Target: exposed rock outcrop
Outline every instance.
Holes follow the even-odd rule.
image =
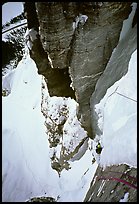
[[[73,85],[75,88],[77,101],[79,102],[79,115],[81,115],[81,122],[84,128],[87,130],[90,137],[93,138],[92,129],[91,122],[90,124],[91,119],[90,108],[90,97],[94,91],[95,87],[97,81],[103,73],[108,62],[112,52],[114,48],[117,44],[122,26],[123,20],[127,17],[129,10],[129,4],[125,4],[112,2],[103,2],[103,4],[93,11],[90,8],[90,12],[85,13],[88,17],[88,19],[84,26],[80,25],[76,31],[76,39],[73,48],[73,54],[71,59],[70,68],[71,77],[73,81]]]
[[[110,87],[123,76],[127,73],[129,61],[133,52],[137,49],[137,26],[134,26],[134,28],[130,30],[126,37],[119,43],[108,64],[103,74],[99,79],[96,85],[95,90],[91,97],[90,108],[91,106],[92,124],[93,134],[97,134],[98,135],[102,134],[98,126],[98,117],[95,111],[95,110],[94,106],[100,102],[100,101],[104,96],[108,88]],[[103,83],[103,87],[102,85]]]
[[[26,35],[26,39],[28,47],[30,51],[30,55],[33,60],[34,60],[36,64],[38,69],[38,73],[44,75],[46,79],[48,88],[49,88],[49,92],[51,96],[62,96],[75,98],[75,95],[73,90],[70,86],[71,82],[67,68],[63,69],[55,69],[55,68],[52,63],[49,54],[49,52],[43,48],[40,38],[41,34],[39,36],[39,24],[36,11],[35,3],[33,2],[25,2],[24,7],[25,17],[26,15],[29,30],[27,34]]]
[[[118,202],[124,197],[125,193],[128,193],[128,202],[137,202],[137,170],[126,165],[120,165],[118,166],[114,166],[108,167],[104,170],[100,167],[98,167],[98,168],[91,183],[89,190],[84,201],[85,202]]]
[[[126,192],[128,196],[128,202],[137,202],[137,183],[136,185],[137,180],[136,176],[137,176],[137,168],[130,168],[129,166],[122,164],[124,165],[106,167],[104,171],[100,166],[99,166],[96,172],[85,199],[85,202],[119,202],[124,196]],[[110,59],[109,63],[108,63],[104,72],[99,79],[96,85],[94,93],[92,95],[90,105],[91,103],[91,109],[93,133],[95,135],[103,135],[99,126],[98,122],[99,116],[95,109],[95,105],[99,103],[101,99],[102,100],[108,89],[110,87],[117,81],[123,77],[127,73],[129,66],[129,62],[131,58],[132,53],[137,49],[137,25],[131,23],[131,26],[128,31],[125,35],[120,41],[118,45],[114,51]],[[131,139],[132,141],[132,136]]]
[[[25,202],[56,202],[56,200],[54,198],[50,197],[35,197],[33,198],[32,198],[29,200]]]
[[[122,26],[123,20],[127,18],[131,10],[131,2],[84,2],[80,3],[72,2],[35,2],[40,28],[39,32],[42,44],[45,51],[49,55],[54,69],[46,69],[44,74],[48,81],[48,87],[51,95],[72,96],[74,95],[69,87],[70,83],[68,72],[70,72],[70,76],[72,80],[72,85],[75,90],[76,99],[79,104],[79,118],[81,117],[82,126],[88,131],[89,136],[92,138],[90,106],[90,98],[95,88],[96,82],[103,72],[114,48],[117,44]],[[66,95],[66,89],[70,93]],[[45,60],[43,64],[45,64]]]

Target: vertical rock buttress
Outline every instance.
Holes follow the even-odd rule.
[[[121,29],[122,29],[123,20],[127,18],[131,10],[131,2],[79,2],[81,3],[73,2],[36,2],[35,5],[39,23],[39,32],[41,43],[45,53],[48,55],[52,65],[50,69],[43,69],[43,74],[47,80],[48,87],[50,95],[65,96],[69,96],[74,97],[74,92],[75,91],[76,100],[79,104],[79,111],[78,116],[84,129],[88,132],[89,137],[93,138],[91,123],[90,102],[90,98],[95,88],[98,79],[103,73],[112,53],[118,42]],[[74,91],[71,88],[71,81]],[[41,64],[43,60],[41,58],[40,63]]]

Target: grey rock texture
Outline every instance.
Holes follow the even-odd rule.
[[[40,37],[44,50],[48,53],[53,65],[53,69],[65,69],[70,72],[70,76],[72,80],[72,84],[75,90],[76,99],[79,104],[79,118],[81,117],[82,126],[87,130],[89,136],[92,138],[90,105],[90,98],[94,90],[97,81],[103,72],[114,48],[117,44],[122,26],[123,20],[127,18],[131,10],[131,2],[83,2],[79,3],[73,2],[37,2],[35,3],[37,11],[40,28]],[[65,79],[63,74],[61,78],[60,76],[57,84],[56,81],[56,77],[50,77],[50,81],[51,85],[48,84],[49,91],[53,90],[51,95],[55,94],[60,95],[61,86],[65,86],[62,82],[62,78]],[[80,14],[88,16],[88,18],[85,23],[84,17]],[[57,88],[58,83],[59,85],[59,91]],[[47,79],[47,71],[45,75]]]
[[[93,135],[98,134],[96,135],[100,135],[101,133],[100,129],[99,129],[97,121],[98,117],[95,111],[95,110],[94,106],[100,102],[100,101],[104,96],[108,88],[110,87],[123,76],[127,73],[129,61],[133,52],[137,49],[137,25],[130,30],[128,34],[118,45],[115,52],[113,54],[103,74],[99,79],[96,85],[95,90],[91,97],[90,108],[91,106],[92,123]]]
[[[107,167],[104,171],[101,167],[98,167],[98,168],[91,183],[89,190],[84,200],[84,202],[118,202],[124,197],[125,193],[129,193],[128,200],[128,202],[137,202],[137,170],[128,166],[123,164],[123,165]],[[123,181],[125,181],[128,183],[123,183]],[[120,179],[120,181],[116,180],[119,179]]]
[[[128,166],[123,164],[124,165],[114,166],[108,167],[103,171],[101,167],[99,166],[96,172],[87,194],[84,202],[117,202],[124,197],[125,193],[129,192],[128,202],[137,202],[137,189],[130,186],[122,183],[116,180],[106,179],[104,178],[119,178],[128,182],[131,184],[136,183],[137,169],[133,168],[129,168]],[[107,65],[105,70],[97,82],[94,93],[92,95],[90,104],[91,108],[93,134],[101,135],[102,133],[98,125],[98,116],[94,108],[96,104],[98,104],[105,94],[108,88],[110,87],[123,76],[127,73],[129,61],[133,52],[137,49],[137,25],[133,25],[134,27],[130,29],[125,38],[121,40],[116,49],[113,53],[108,64]],[[130,180],[130,176],[134,176],[135,178]],[[126,171],[129,177],[125,176]],[[103,179],[98,179],[102,177]]]
[[[136,17],[134,18],[133,27],[126,39],[120,43],[117,51],[113,53],[113,59],[109,61],[113,51],[119,40],[120,32],[122,28],[123,22],[128,16],[131,11],[131,2],[82,2],[78,3],[74,2],[35,2],[39,23],[39,31],[41,44],[44,50],[49,56],[52,62],[53,68],[46,69],[44,68],[48,60],[43,57],[39,56],[38,68],[45,77],[47,81],[48,88],[51,96],[70,96],[74,97],[74,93],[71,90],[70,85],[71,81],[75,91],[75,95],[76,99],[79,104],[79,111],[78,116],[85,130],[87,130],[89,136],[93,139],[96,134],[100,135],[101,133],[97,123],[97,116],[94,111],[94,107],[103,97],[109,87],[113,85],[115,81],[119,80],[127,72],[129,60],[131,55],[136,48],[137,42],[137,34]],[[128,176],[134,176],[135,178],[137,173],[135,168],[130,169],[128,166],[123,164],[123,165],[107,167],[104,171],[101,167],[98,167],[85,199],[84,202],[119,202],[127,191],[129,194],[129,202],[137,202],[137,193],[136,188],[132,188],[130,185],[110,179],[106,179],[107,177],[112,178],[112,177],[124,180],[136,186],[136,181],[130,180]],[[88,17],[85,23],[84,15]],[[40,70],[42,66],[44,70]],[[105,180],[101,178],[105,176]],[[127,171],[128,177],[125,173]]]
[[[59,68],[53,66],[50,56],[48,51],[43,49],[42,43],[40,37],[42,34],[39,35],[39,23],[36,10],[35,2],[25,2],[24,5],[24,12],[27,19],[27,22],[29,31],[27,35],[26,36],[26,40],[30,53],[31,58],[34,60],[36,64],[38,69],[38,73],[43,75],[46,79],[50,95],[52,96],[56,96],[69,97],[75,98],[75,94],[73,90],[70,86],[71,82],[71,78],[69,76],[68,68],[66,67],[63,69],[57,69]],[[44,6],[41,10],[46,12],[45,8]],[[33,37],[35,34],[35,38]],[[51,24],[51,22],[48,23]],[[52,4],[53,6],[53,1]],[[44,29],[45,31],[45,26]]]

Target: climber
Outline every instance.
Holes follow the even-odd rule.
[[[96,152],[97,154],[101,154],[102,148],[101,144],[99,142],[96,147]]]

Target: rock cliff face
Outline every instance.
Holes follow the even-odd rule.
[[[98,168],[93,179],[91,183],[90,188],[88,192],[84,201],[85,202],[119,202],[121,198],[122,200],[124,197],[125,193],[129,192],[128,201],[129,202],[137,202],[137,189],[136,185],[137,179],[136,177],[137,173],[136,169],[130,167],[126,165],[118,165],[120,166],[115,166],[107,167],[104,172],[103,169],[100,167],[98,167]],[[123,182],[127,182],[126,184]]]
[[[114,48],[117,44],[122,26],[123,20],[127,18],[131,10],[131,2],[81,2],[83,3],[70,2],[66,3],[62,2],[36,2],[35,4],[39,21],[41,42],[46,53],[47,52],[52,63],[53,69],[54,70],[52,74],[46,70],[44,74],[47,79],[50,75],[48,82],[48,87],[51,95],[66,96],[74,97],[70,87],[70,79],[71,77],[73,87],[74,87],[76,99],[79,104],[79,111],[78,115],[81,120],[82,125],[87,131],[89,136],[93,138],[91,123],[90,102],[90,98],[94,90],[97,81],[103,72]],[[66,89],[70,93],[66,95]],[[67,76],[69,71],[70,77]],[[66,88],[63,92],[64,86]],[[58,71],[59,68],[62,71]]]
[[[96,85],[95,90],[91,97],[91,106],[90,104],[91,109],[93,133],[94,134],[100,135],[101,133],[97,123],[97,117],[94,106],[100,102],[100,101],[104,96],[108,88],[110,87],[123,76],[125,75],[128,69],[128,66],[131,55],[137,48],[137,26],[134,26],[133,29],[131,29],[125,39],[121,40],[121,43],[119,43],[116,50],[113,54],[111,59],[107,65],[105,70],[103,74],[99,79]],[[126,49],[126,53],[125,51]],[[103,83],[103,87],[102,85]]]
[[[98,116],[96,114],[93,107],[101,100],[110,86],[111,86],[124,75],[126,74],[131,55],[136,48],[136,39],[137,35],[136,30],[136,17],[133,21],[133,28],[127,39],[125,39],[114,54],[113,60],[109,61],[113,51],[118,43],[123,22],[128,16],[131,11],[131,2],[81,2],[83,3],[69,2],[66,3],[62,2],[36,2],[35,4],[38,16],[39,26],[40,41],[44,50],[48,55],[53,68],[47,69],[43,69],[41,73],[46,77],[49,91],[51,96],[55,95],[60,96],[69,96],[74,97],[74,93],[70,86],[71,81],[75,92],[76,101],[79,103],[79,109],[78,116],[84,129],[87,130],[89,136],[93,139],[96,134],[100,136],[101,132],[97,123]],[[125,193],[129,192],[129,201],[135,202],[137,201],[135,180],[136,174],[136,169],[130,169],[127,165],[123,165],[107,167],[104,171],[100,166],[98,168],[89,189],[84,202],[117,202],[124,197]],[[41,70],[41,66],[45,64],[45,58],[41,58],[40,63],[36,63],[38,66],[38,70]],[[117,178],[123,180],[124,180],[126,176],[126,181],[131,185],[126,185],[121,182],[117,182]],[[130,181],[129,177],[134,179]],[[107,179],[108,175],[111,179]]]
[[[114,165],[106,168],[104,170],[99,166],[96,172],[87,194],[84,202],[118,202],[124,198],[125,194],[128,195],[128,202],[137,202],[137,183],[136,185],[137,179],[136,177],[137,173],[137,168],[132,168],[123,164],[118,166]],[[121,38],[119,43],[112,55],[103,74],[99,79],[96,84],[95,90],[92,95],[90,101],[92,120],[92,127],[94,135],[103,135],[98,124],[98,119],[99,117],[95,110],[95,105],[99,103],[106,93],[109,87],[110,87],[123,76],[127,73],[130,59],[132,54],[137,48],[137,25],[135,25],[135,18],[133,18],[132,25],[128,31],[123,38]]]

